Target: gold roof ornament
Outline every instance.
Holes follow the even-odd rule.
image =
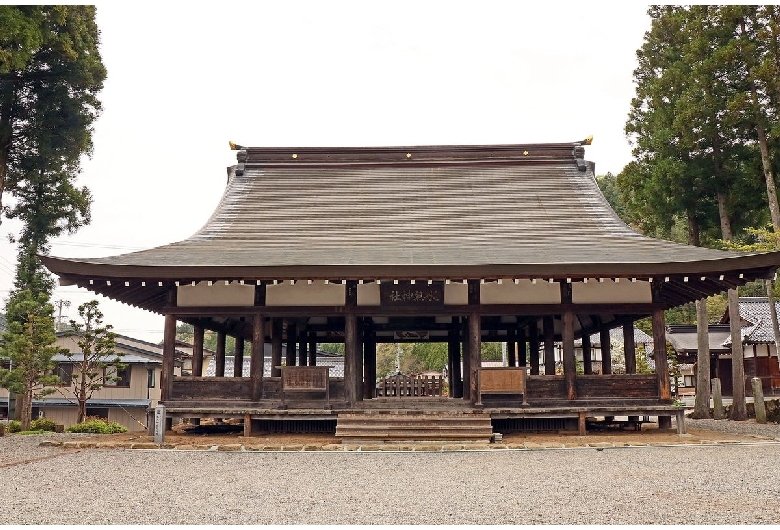
[[[583,145],[590,145],[592,144],[593,136],[594,135],[590,135],[583,141]]]
[[[229,145],[231,150],[241,150],[245,149],[245,147],[237,144],[232,141],[229,141]]]

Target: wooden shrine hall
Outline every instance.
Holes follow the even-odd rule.
[[[771,278],[780,263],[780,252],[747,254],[688,246],[646,237],[626,226],[611,209],[596,184],[593,164],[583,157],[588,141],[550,144],[339,148],[237,148],[237,164],[229,167],[225,192],[216,210],[198,232],[181,242],[107,258],[75,259],[40,256],[44,264],[66,285],[75,285],[137,307],[165,315],[162,401],[169,417],[244,418],[247,433],[277,422],[330,421],[342,439],[470,438],[490,436],[491,427],[538,429],[554,423],[583,432],[590,417],[657,416],[659,427],[670,428],[673,415],[683,433],[682,410],[671,403],[663,311],[762,278]],[[397,379],[377,384],[376,344],[420,339],[448,343],[449,386],[444,388]],[[632,322],[652,316],[656,374],[637,374]],[[192,376],[173,375],[176,321],[191,323],[195,329]],[[345,352],[343,378],[316,364],[317,343],[344,342]],[[506,342],[509,367],[482,368],[481,342]],[[222,350],[216,353],[216,376],[203,376],[203,331],[216,330]],[[624,329],[625,374],[612,374],[609,329]],[[602,373],[592,374],[588,341],[592,333],[601,333]],[[225,377],[224,338],[237,337],[233,377]],[[584,340],[584,374],[577,374],[574,341]],[[556,373],[554,345],[562,342],[562,373]],[[251,359],[248,374],[242,369],[245,355]]]

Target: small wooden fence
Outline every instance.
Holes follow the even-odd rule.
[[[380,380],[377,386],[377,397],[435,397],[442,396],[443,380],[441,376],[417,376],[395,375],[386,377]]]

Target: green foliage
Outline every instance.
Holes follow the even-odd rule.
[[[56,423],[52,420],[45,418],[39,418],[32,421],[30,425],[30,429],[36,431],[47,431],[54,432],[56,429]]]
[[[36,295],[29,291],[23,290],[13,294],[8,303],[8,330],[3,336],[3,341],[0,345],[0,355],[10,360],[11,370],[0,369],[0,386],[19,394],[22,399],[22,427],[27,430],[31,421],[33,399],[50,394],[55,390],[46,387],[57,383],[58,377],[51,375],[56,364],[52,361],[53,355],[65,351],[54,345],[56,339],[54,331],[53,307],[48,301],[47,294],[41,293]]]
[[[321,350],[324,352],[341,355],[345,355],[345,345],[342,343],[324,343],[319,345]]]
[[[127,429],[123,426],[115,422],[110,422],[101,418],[88,418],[86,421],[73,425],[67,428],[65,432],[74,433],[111,434],[127,432]]]
[[[120,380],[116,375],[118,371],[127,367],[121,362],[122,353],[115,350],[115,340],[116,334],[112,332],[113,326],[109,324],[103,325],[103,315],[99,308],[97,299],[82,304],[77,308],[81,323],[71,319],[69,335],[78,337],[79,352],[73,352],[66,350],[64,354],[74,366],[68,393],[76,399],[79,408],[77,421],[82,422],[86,416],[86,403],[92,396],[95,391]],[[60,393],[64,393],[63,389],[59,388]]]
[[[176,332],[176,339],[191,344],[194,342],[194,327],[190,324],[182,323],[177,325]],[[204,330],[204,349],[215,351],[217,350],[218,336],[217,332],[210,330]],[[226,336],[225,347],[226,354],[230,355],[231,353],[235,351],[235,338],[231,336]]]
[[[50,239],[65,232],[72,233],[90,221],[90,190],[75,185],[83,155],[90,155],[92,150],[92,125],[102,109],[96,95],[102,88],[106,72],[101,60],[94,6],[0,6],[0,102],[0,216],[21,221],[21,232],[11,241],[19,243],[14,289],[50,294],[54,283],[35,255],[48,253]]]
[[[22,422],[18,420],[12,420],[8,422],[7,427],[7,432],[10,433],[17,433],[21,431],[22,429]]]
[[[34,429],[30,429],[32,430],[28,430],[20,431],[16,434],[23,435],[33,435],[46,433],[48,431],[38,429],[38,430]]]

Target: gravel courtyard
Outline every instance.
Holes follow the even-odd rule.
[[[780,517],[780,479],[780,446],[773,435],[779,427],[713,421],[725,432],[760,427],[765,437],[752,444],[719,443],[702,445],[437,452],[224,452],[212,451],[91,449],[70,451],[57,447],[37,447],[46,436],[0,437],[0,497],[3,501],[4,524],[551,524],[776,524]]]

